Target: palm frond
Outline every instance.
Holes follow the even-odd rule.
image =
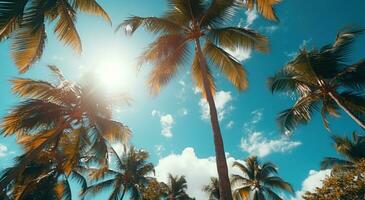
[[[276,188],[293,193],[294,193],[294,189],[292,187],[289,183],[284,181],[284,180],[277,176],[270,176],[272,177],[267,177],[263,179],[264,185],[266,185],[272,188]]]
[[[271,200],[283,200],[281,197],[272,190],[269,188],[265,187],[265,191],[268,196]]]
[[[21,0],[17,1],[9,0],[1,0],[0,3],[0,41],[7,39],[10,35],[12,33],[18,28],[21,23],[22,17],[24,12],[25,6],[28,1],[29,0]]]
[[[180,32],[185,29],[180,26],[174,22],[165,17],[157,18],[159,17],[144,17],[146,18],[135,16],[133,16],[123,22],[118,26],[116,30],[123,30],[127,35],[131,35],[132,34],[141,26],[142,26],[148,31],[157,34],[175,34]]]
[[[115,179],[110,179],[103,181],[96,184],[92,185],[87,188],[86,193],[90,193],[89,192],[93,194],[97,193],[101,191],[114,186],[115,185],[114,182],[115,184]]]
[[[278,21],[278,18],[275,12],[274,6],[282,1],[280,0],[243,0],[243,4],[248,10],[257,9],[258,12],[266,18],[273,21]]]
[[[82,47],[80,38],[76,29],[75,23],[76,19],[76,13],[75,11],[69,3],[65,0],[60,0],[58,4],[59,19],[55,27],[54,31],[57,35],[59,40],[63,41],[66,45],[70,45],[72,48],[76,50],[76,52],[80,54],[82,50]]]
[[[255,48],[257,50],[261,52],[267,52],[269,44],[268,43],[268,39],[264,36],[252,30],[236,27],[226,27],[224,28],[220,28],[212,29],[207,33],[206,37],[211,41],[221,47],[229,49],[234,49],[238,48],[247,49]]]
[[[104,118],[98,117],[96,122],[101,135],[106,138],[109,142],[116,142],[127,143],[128,139],[129,139],[131,134],[131,130],[126,126],[123,124],[119,122]]]
[[[297,74],[290,70],[286,68],[282,68],[284,69],[279,70],[274,76],[269,78],[268,81],[268,85],[272,92],[272,93],[279,92],[287,92],[289,91],[294,92],[300,95],[306,95],[310,93],[311,92],[310,83],[305,82],[305,79],[301,79],[299,74]]]
[[[236,13],[236,5],[234,1],[232,0],[227,0],[223,1],[217,0],[212,0],[210,4],[204,15],[201,17],[200,21],[200,25],[203,27],[208,27],[208,26],[212,27],[216,27],[217,25],[221,25],[222,23],[226,23],[232,20],[233,17]]]
[[[15,63],[19,69],[20,72],[23,73],[27,71],[31,65],[38,61],[43,52],[44,47],[47,36],[46,37],[45,27],[43,23],[40,27],[33,31],[31,27],[25,26],[21,27],[17,29],[13,38],[10,51],[13,59],[14,59]]]
[[[352,44],[354,43],[356,36],[357,36],[364,33],[365,31],[365,29],[348,26],[340,30],[336,37],[336,39],[334,43],[331,48],[331,50],[332,52],[340,57],[342,57],[346,58],[349,54],[351,51]]]
[[[353,163],[349,161],[341,159],[330,157],[325,157],[321,163],[321,169],[327,169],[335,167],[333,166],[338,166],[353,165]]]
[[[287,109],[279,113],[277,120],[280,128],[281,128],[283,133],[287,133],[292,131],[300,124],[306,124],[312,117],[313,112],[317,110],[318,110],[318,98],[315,94],[311,94],[301,98],[294,104],[292,108]]]
[[[247,76],[245,71],[239,61],[237,60],[228,53],[222,49],[213,44],[208,41],[207,41],[203,50],[204,53],[208,55],[213,62],[235,87],[236,88],[240,91],[246,89],[248,86]]]
[[[88,1],[82,0],[73,0],[73,4],[72,5],[74,8],[86,13],[94,15],[103,17],[103,19],[111,25],[112,23],[110,18],[107,12],[94,0],[86,0]]]
[[[365,60],[362,60],[344,69],[342,73],[338,74],[340,75],[334,80],[339,79],[340,84],[351,89],[358,90],[364,90],[365,88]]]
[[[55,191],[58,198],[58,199],[71,200],[71,189],[68,181],[67,179],[57,183],[55,187]]]

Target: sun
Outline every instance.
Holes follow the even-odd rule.
[[[123,66],[123,64],[112,60],[111,61],[109,60],[101,66],[98,66],[95,72],[96,73],[96,77],[100,80],[100,83],[108,89],[113,90],[128,89],[129,85],[132,81],[133,75],[131,68],[134,68],[131,66]]]

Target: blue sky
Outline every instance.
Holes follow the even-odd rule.
[[[202,183],[206,182],[215,172],[213,159],[214,153],[212,135],[209,121],[204,114],[205,102],[201,100],[200,94],[194,91],[195,86],[191,82],[188,65],[184,66],[177,77],[155,97],[150,96],[146,84],[146,75],[151,68],[146,64],[139,73],[135,72],[136,59],[153,39],[153,35],[140,30],[132,37],[127,37],[120,33],[114,33],[115,26],[130,15],[149,16],[159,16],[166,7],[166,0],[128,0],[122,1],[113,0],[99,2],[110,15],[113,23],[112,27],[105,23],[99,17],[79,15],[77,26],[82,40],[83,48],[83,55],[75,55],[74,51],[57,41],[52,32],[52,23],[48,29],[48,41],[42,59],[23,75],[19,75],[9,53],[9,41],[0,43],[0,89],[2,97],[0,101],[0,117],[4,116],[20,99],[11,94],[9,80],[14,77],[30,77],[38,79],[53,80],[45,65],[50,64],[58,65],[68,78],[76,81],[84,71],[96,69],[104,79],[100,82],[107,85],[111,82],[119,87],[110,90],[122,90],[130,94],[134,101],[130,107],[115,108],[115,119],[127,124],[133,131],[132,145],[146,149],[151,153],[151,160],[157,167],[157,176],[163,180],[168,172],[187,175],[190,188],[188,192],[200,199],[204,199],[204,195],[199,191]],[[347,1],[339,0],[285,0],[276,7],[280,23],[266,21],[256,13],[243,10],[236,16],[233,25],[247,26],[269,37],[271,44],[271,51],[267,54],[252,52],[236,52],[249,73],[249,90],[239,93],[221,76],[216,76],[218,89],[216,100],[218,109],[221,114],[221,125],[226,151],[229,155],[229,160],[242,160],[252,154],[256,154],[264,161],[273,161],[279,168],[279,174],[299,191],[317,183],[321,176],[329,171],[319,171],[319,164],[324,156],[337,156],[331,145],[330,134],[325,129],[318,115],[306,126],[299,127],[290,138],[284,138],[279,132],[275,119],[278,112],[290,106],[294,102],[286,95],[272,95],[266,85],[267,78],[289,61],[301,46],[318,47],[332,42],[340,28],[352,24],[365,27],[364,1],[358,0]],[[22,152],[21,148],[15,143],[15,139],[0,137],[0,169],[10,166],[13,158]],[[343,113],[340,118],[330,120],[332,132],[341,135],[348,134],[355,130],[361,130]],[[358,39],[354,47],[353,61],[364,57],[362,46],[365,44],[365,37]],[[114,70],[111,74],[105,71]]]

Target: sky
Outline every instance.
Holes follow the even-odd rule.
[[[138,148],[143,148],[150,152],[150,161],[156,165],[156,175],[159,180],[166,180],[167,173],[186,176],[188,183],[188,193],[199,200],[208,198],[201,190],[202,185],[207,183],[211,176],[216,176],[213,141],[206,101],[202,99],[192,83],[188,64],[182,67],[179,74],[156,96],[151,96],[146,85],[146,77],[152,66],[144,65],[138,73],[136,70],[137,57],[155,37],[140,29],[130,38],[119,32],[114,32],[117,25],[131,15],[146,16],[159,16],[167,6],[166,0],[101,0],[100,3],[110,15],[113,25],[109,25],[100,18],[82,14],[78,16],[77,28],[82,39],[83,51],[81,55],[77,55],[70,47],[66,47],[52,35],[53,24],[49,24],[47,29],[48,39],[42,59],[38,62],[25,74],[19,74],[9,52],[10,41],[0,42],[0,117],[4,117],[12,107],[22,100],[11,93],[9,81],[15,77],[27,77],[51,81],[53,78],[45,65],[52,64],[59,66],[68,79],[77,81],[83,73],[89,70],[95,70],[101,77],[100,84],[104,84],[107,89],[126,92],[133,98],[132,106],[116,107],[114,111],[114,118],[130,127],[133,132],[131,143]],[[304,191],[313,190],[330,171],[320,169],[320,161],[327,156],[339,156],[334,150],[330,134],[348,135],[353,131],[361,132],[360,128],[344,113],[338,118],[330,118],[331,134],[324,128],[319,115],[315,115],[308,125],[298,127],[289,138],[281,134],[275,120],[278,113],[292,105],[293,99],[285,95],[272,95],[267,86],[267,79],[294,57],[299,48],[305,46],[309,48],[320,47],[333,41],[339,28],[349,25],[365,26],[364,0],[344,0],[283,0],[276,8],[280,22],[276,23],[265,20],[254,11],[241,10],[235,17],[231,25],[244,27],[256,30],[268,37],[270,41],[270,52],[266,54],[250,51],[236,51],[230,52],[240,60],[248,72],[249,89],[240,93],[230,85],[223,76],[216,74],[217,92],[215,96],[230,173],[239,173],[236,169],[232,169],[231,164],[235,161],[241,161],[251,155],[257,155],[262,162],[270,161],[276,164],[281,177],[292,184],[296,192],[293,196],[285,196],[286,199],[299,200]],[[22,148],[15,143],[15,138],[7,137],[0,137],[0,169],[11,166],[13,158],[22,153]],[[356,42],[352,56],[354,62],[364,57],[363,48],[365,41],[365,35]]]

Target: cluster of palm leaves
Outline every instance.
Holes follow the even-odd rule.
[[[328,115],[337,116],[340,114],[337,110],[341,109],[353,119],[361,128],[365,129],[365,65],[365,60],[361,60],[355,63],[349,63],[349,59],[352,45],[357,36],[364,33],[365,29],[361,29],[352,27],[346,27],[337,34],[336,41],[332,44],[326,45],[319,49],[308,50],[304,48],[300,50],[296,57],[290,62],[274,76],[269,79],[269,84],[272,92],[293,92],[297,99],[293,107],[285,110],[279,114],[278,120],[279,124],[283,131],[288,133],[294,130],[297,125],[306,123],[312,118],[313,112],[318,111],[321,113],[325,127],[329,129]]]
[[[14,199],[24,199],[23,195],[28,193],[45,180],[50,179],[54,181],[54,185],[59,193],[68,196],[70,195],[68,177],[76,177],[80,175],[74,170],[79,166],[92,164],[103,167],[108,165],[110,144],[116,142],[126,144],[131,133],[128,127],[119,122],[112,120],[112,109],[113,101],[122,98],[127,101],[126,97],[120,96],[113,98],[104,94],[88,81],[81,85],[68,81],[56,66],[48,66],[57,78],[56,84],[38,80],[19,78],[12,80],[14,93],[26,100],[14,107],[1,123],[1,134],[5,136],[15,135],[18,143],[24,147],[25,154],[16,158],[15,166],[4,171],[0,178],[0,191],[10,191]],[[26,176],[27,172],[31,176]]]
[[[0,41],[10,38],[12,42],[10,51],[15,62],[18,67],[20,72],[26,72],[32,64],[39,60],[43,52],[47,37],[46,28],[46,24],[50,22],[55,22],[54,32],[60,41],[67,45],[70,45],[79,54],[82,50],[81,40],[75,26],[77,15],[76,17],[77,12],[82,12],[95,15],[102,16],[106,21],[110,22],[109,16],[95,0],[0,0]]]
[[[282,200],[283,198],[278,195],[277,192],[279,190],[286,192],[294,193],[294,191],[291,185],[276,175],[278,174],[277,168],[272,162],[268,162],[261,164],[256,156],[251,156],[246,159],[244,164],[237,161],[233,163],[233,167],[238,168],[243,174],[234,174],[231,176],[231,180],[233,195],[233,199],[238,200],[249,200],[247,199],[260,200],[270,199],[277,200]],[[220,198],[219,182],[217,178],[212,177],[209,184],[203,187],[203,191],[209,195],[209,200],[219,200]]]

